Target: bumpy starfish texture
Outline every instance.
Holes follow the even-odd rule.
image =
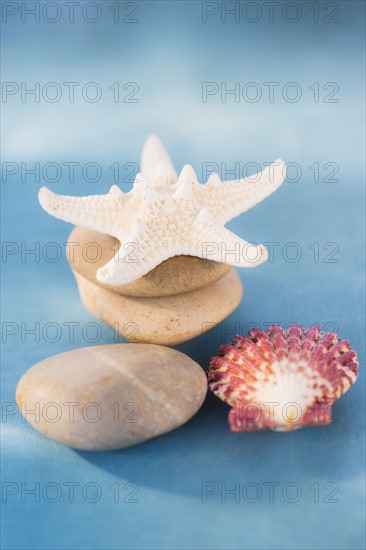
[[[97,277],[100,282],[115,285],[127,284],[141,277],[169,258],[178,255],[191,255],[240,267],[253,267],[267,260],[267,251],[263,245],[255,246],[238,237],[224,227],[225,223],[259,203],[281,185],[285,177],[285,165],[282,160],[278,160],[259,174],[237,181],[222,182],[217,174],[211,175],[206,184],[200,184],[191,165],[185,165],[178,177],[169,157],[158,139],[151,135],[144,146],[141,162],[141,173],[137,174],[132,191],[125,193],[114,184],[108,194],[79,197],[58,195],[44,187],[40,189],[39,200],[44,210],[58,219],[113,236],[121,241],[121,247],[110,262],[98,270]]]

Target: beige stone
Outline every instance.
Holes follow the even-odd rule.
[[[201,288],[218,280],[226,275],[232,267],[225,264],[190,256],[178,256],[168,259],[144,276],[126,285],[113,286],[98,282],[96,276],[97,270],[113,258],[120,245],[120,241],[108,235],[89,230],[76,226],[70,235],[67,248],[67,254],[68,260],[73,270],[91,282],[114,292],[129,296],[149,297],[173,295]]]
[[[27,414],[26,418],[36,429],[51,439],[74,448],[88,450],[109,450],[122,448],[137,444],[177,428],[189,420],[201,406],[207,391],[206,375],[201,367],[187,356],[175,350],[161,346],[141,344],[115,344],[92,347],[70,351],[45,359],[32,367],[23,375],[17,386],[16,399],[21,412],[36,410],[38,414]]]
[[[157,298],[140,298],[124,296],[106,290],[88,281],[74,272],[78,284],[80,295],[86,307],[98,318],[114,328],[127,339],[131,341],[161,344],[169,346],[178,344],[191,339],[205,332],[225,319],[239,305],[242,295],[242,285],[240,279],[233,269],[225,277],[204,288],[177,295]]]

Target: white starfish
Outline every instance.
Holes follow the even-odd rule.
[[[160,141],[154,136],[150,136],[144,146],[141,162],[141,173],[137,174],[132,191],[125,193],[114,184],[108,194],[79,197],[58,195],[43,187],[39,191],[39,200],[42,206],[49,214],[67,222],[114,236],[121,241],[121,247],[112,259],[97,272],[98,281],[114,285],[126,284],[141,277],[165,260],[176,255],[189,255],[226,263],[240,267],[253,267],[267,260],[267,251],[263,245],[255,246],[241,239],[224,227],[225,223],[262,201],[280,186],[285,177],[285,163],[279,160],[259,174],[237,181],[222,182],[217,174],[211,175],[206,184],[198,183],[196,174],[190,165],[185,165],[178,177],[170,160]]]

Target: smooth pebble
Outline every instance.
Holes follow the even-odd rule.
[[[51,439],[71,447],[84,450],[114,450],[137,444],[175,429],[189,420],[201,407],[207,391],[207,380],[203,369],[194,361],[182,353],[163,346],[143,344],[112,344],[73,350],[43,360],[28,370],[19,381],[16,392],[18,407],[32,426]],[[39,414],[24,414],[31,410],[38,410]]]

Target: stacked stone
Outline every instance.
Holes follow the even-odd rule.
[[[110,261],[122,243],[110,236],[76,226],[70,235],[67,250],[68,260],[77,282],[81,299],[88,310],[98,318],[114,328],[129,341],[167,345],[176,345],[199,335],[221,322],[237,307],[242,297],[242,285],[239,277],[229,265],[189,256],[177,256],[166,260],[144,276],[128,284],[120,286],[112,286],[99,282],[96,276],[98,269]],[[133,247],[131,247],[131,261],[133,261]]]

